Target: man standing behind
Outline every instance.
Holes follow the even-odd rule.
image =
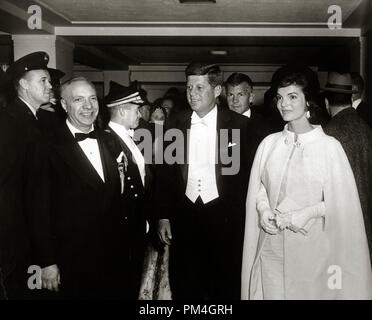
[[[186,69],[187,83],[187,98],[191,109],[177,114],[170,122],[170,128],[176,128],[183,133],[183,144],[185,148],[184,161],[169,165],[159,166],[157,185],[157,214],[159,218],[158,231],[162,243],[170,244],[170,277],[172,293],[175,299],[239,299],[241,262],[245,205],[250,166],[248,154],[248,135],[247,131],[248,119],[234,112],[219,107],[216,102],[221,92],[222,74],[218,66],[192,62]],[[232,167],[238,162],[238,171],[229,174],[224,170]],[[223,159],[223,155],[234,154],[228,164]],[[222,139],[224,134],[227,134],[226,140]]]
[[[19,299],[26,298],[27,270],[31,262],[30,248],[36,255],[36,259],[46,265],[50,262],[43,259],[48,244],[41,241],[40,233],[48,226],[44,224],[47,215],[46,196],[45,192],[47,188],[46,177],[46,150],[36,113],[40,106],[49,101],[51,89],[50,78],[47,68],[49,57],[45,52],[34,52],[19,59],[6,71],[12,79],[17,93],[17,98],[0,112],[0,250],[0,297],[11,299]],[[48,269],[43,269],[43,274]]]
[[[347,156],[354,174],[357,187],[362,208],[370,253],[372,258],[372,182],[371,178],[372,174],[372,131],[364,121],[360,118],[355,110],[352,106],[351,96],[353,92],[351,75],[348,73],[341,74],[336,72],[329,72],[328,79],[325,89],[326,104],[332,118],[324,130],[327,134],[332,136],[339,140]]]
[[[133,139],[134,133],[134,129],[138,126],[141,115],[139,108],[143,101],[135,85],[136,84],[126,87],[111,81],[109,94],[104,99],[110,115],[110,120],[108,127],[105,131],[109,133],[111,139],[108,147],[112,155],[115,159],[119,158],[123,165],[121,175],[121,188],[123,205],[126,211],[128,218],[127,222],[130,226],[129,231],[131,233],[129,246],[130,250],[131,264],[135,290],[139,292],[140,281],[142,269],[145,248],[146,218],[145,214],[147,202],[151,189],[151,184],[152,176],[149,166],[145,164],[145,159]],[[150,140],[149,148],[153,147]]]
[[[253,87],[253,83],[249,76],[245,74],[241,73],[232,73],[228,78],[225,83],[226,96],[229,109],[245,116],[249,119],[249,124],[250,134],[254,134],[256,137],[257,148],[259,143],[263,140],[263,138],[270,134],[270,130],[268,126],[264,121],[262,116],[251,108],[253,104],[254,98]]]
[[[371,129],[372,127],[372,110],[369,105],[362,101],[362,97],[364,89],[364,81],[362,77],[357,73],[351,73],[352,80],[354,93],[353,92],[352,97],[353,102],[352,104],[353,108],[357,111],[358,115],[368,124]]]
[[[51,203],[51,239],[45,239],[54,245],[55,273],[43,281],[48,289],[56,290],[60,287],[62,297],[75,299],[94,298],[132,298],[130,282],[128,235],[127,211],[123,208],[120,198],[120,183],[117,163],[107,148],[109,138],[105,132],[93,126],[98,113],[98,101],[93,84],[84,78],[78,76],[61,85],[61,104],[67,114],[67,121],[55,131],[50,159],[52,188]]]

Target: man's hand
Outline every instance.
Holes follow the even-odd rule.
[[[42,287],[52,291],[59,291],[59,290],[58,286],[61,284],[60,279],[60,273],[57,265],[55,264],[41,269],[41,273]]]
[[[168,219],[160,219],[158,222],[157,234],[162,244],[170,245],[171,243],[172,236],[170,223]]]

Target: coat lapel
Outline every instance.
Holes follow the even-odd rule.
[[[231,143],[232,136],[231,138],[230,122],[231,118],[228,112],[225,112],[224,108],[218,107],[217,120],[216,145],[216,149],[217,157],[216,155],[217,162],[215,166],[215,168],[217,187],[219,184],[222,170],[221,159],[221,148],[220,135],[221,129],[228,129],[228,143]],[[222,146],[225,148],[228,146]]]
[[[90,185],[95,189],[99,189],[103,187],[104,183],[99,175],[88,159],[83,151],[79,145],[75,140],[72,134],[65,123],[60,129],[57,134],[57,145],[55,145],[55,149],[65,162],[83,179]],[[100,149],[101,155],[101,162],[102,160],[102,153]]]
[[[184,139],[184,151],[185,149],[184,156],[184,160],[182,164],[180,164],[180,168],[182,177],[185,184],[186,185],[187,184],[188,172],[189,164],[188,166],[189,161],[188,157],[189,151],[189,138],[191,123],[191,115],[187,114],[184,119],[183,118],[178,128],[182,131]]]

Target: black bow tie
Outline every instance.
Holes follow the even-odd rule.
[[[97,135],[96,131],[92,131],[88,133],[75,133],[75,139],[77,142],[85,140],[86,138],[97,139]]]

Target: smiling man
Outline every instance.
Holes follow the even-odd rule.
[[[193,63],[186,68],[187,86],[187,98],[191,109],[176,115],[170,122],[170,127],[181,130],[184,138],[183,144],[187,147],[184,162],[159,166],[156,192],[158,201],[157,212],[159,218],[158,231],[161,241],[170,246],[170,277],[172,292],[175,299],[239,299],[240,283],[240,266],[243,238],[244,208],[250,168],[248,122],[246,117],[218,106],[218,100],[222,87],[222,72],[217,64]],[[222,162],[222,155],[232,153],[234,148],[239,151],[238,155],[240,164],[238,172],[230,175],[224,174],[224,170],[232,164]],[[225,132],[228,139],[224,142],[221,138]],[[235,139],[233,132],[239,132],[239,139]]]
[[[95,89],[92,83],[81,76],[68,81],[61,86],[61,104],[67,114],[66,122],[55,130],[50,158],[50,176],[52,193],[50,197],[51,227],[51,239],[45,239],[53,244],[53,253],[54,263],[50,266],[51,272],[43,278],[43,287],[52,290],[59,290],[62,298],[78,299],[95,298],[129,298],[127,289],[131,274],[127,272],[129,256],[127,245],[128,225],[128,215],[120,199],[120,182],[116,160],[107,149],[108,134],[94,126],[99,107]]]

